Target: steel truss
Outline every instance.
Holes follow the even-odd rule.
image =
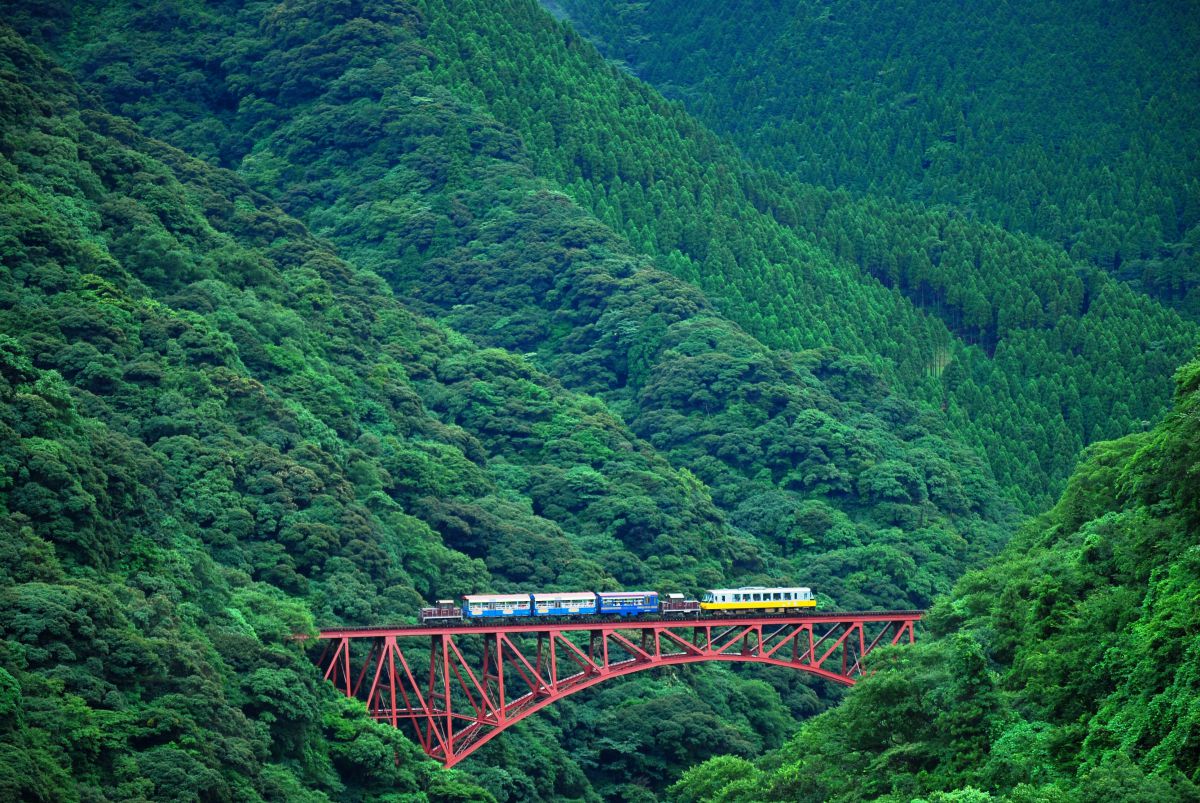
[[[705,661],[748,661],[802,670],[842,685],[852,685],[867,672],[863,661],[876,646],[915,641],[915,623],[922,618],[919,610],[645,621],[560,621],[420,627],[334,629],[321,631],[318,638],[326,643],[319,662],[326,678],[347,695],[365,701],[371,717],[397,726],[408,722],[426,753],[450,768],[512,725],[555,701],[609,679],[652,668]]]

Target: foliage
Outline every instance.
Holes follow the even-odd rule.
[[[942,640],[893,656],[873,681],[761,763],[753,761],[837,698],[794,673],[700,667],[607,685],[522,723],[453,773],[437,772],[415,747],[321,683],[294,638],[324,624],[410,620],[421,600],[489,589],[651,587],[692,592],[730,582],[805,582],[835,607],[926,606],[1009,537],[1015,503],[1031,510],[1055,493],[1083,444],[1138,428],[1161,413],[1167,373],[1195,343],[1194,325],[1101,272],[1104,260],[1001,218],[984,223],[956,209],[807,185],[723,141],[649,87],[608,66],[588,44],[528,1],[435,0],[133,3],[7,3],[0,64],[0,792],[13,798],[314,800],[751,799],[764,794],[855,799],[832,749],[882,797],[985,801],[993,788],[1023,799],[1191,794],[1193,674],[1184,642],[1195,569],[1183,542],[1197,522],[1193,364],[1179,374],[1179,412],[1151,432],[1092,447],[1059,505],[992,567],[967,577],[932,621]],[[1118,651],[1093,623],[1140,634],[1139,650]]]
[[[1194,314],[1200,311],[1197,239],[1200,235],[1199,140],[1190,114],[1199,101],[1194,84],[1175,77],[1194,74],[1200,27],[1183,6],[1102,6],[1076,1],[979,3],[966,10],[945,2],[821,4],[805,0],[733,7],[713,2],[634,3],[623,0],[563,0],[559,5],[609,53],[720,132],[727,132],[749,158],[806,182],[876,197],[944,205],[1041,238]]]
[[[538,173],[547,176],[665,269],[701,286],[721,311],[769,346],[797,351],[826,346],[864,358],[901,395],[943,412],[956,435],[988,460],[1002,487],[1030,512],[1045,508],[1060,489],[1081,446],[1138,428],[1161,415],[1170,392],[1166,377],[1189,354],[1198,337],[1195,324],[1113,280],[1078,254],[952,207],[932,207],[875,195],[859,200],[835,181],[836,190],[807,184],[741,154],[643,84],[601,61],[575,34],[526,2],[507,5],[453,0],[428,3],[431,15],[448,15],[456,24],[430,27],[429,44],[439,57],[435,73],[477,100],[522,136]],[[732,17],[718,4],[634,3],[629,14],[597,12],[615,23],[645,13],[679,20],[687,34],[703,29],[712,42],[729,42],[729,59],[751,76],[786,75],[773,60],[746,62],[740,36],[755,37],[754,27],[737,26],[741,16],[765,18],[764,27],[800,36],[774,21],[780,4],[743,4]],[[873,29],[845,53],[812,55],[818,68],[839,63],[874,77],[871,60],[892,52],[873,37],[896,41],[909,17],[903,4],[878,15],[869,9],[845,9],[855,26]],[[1155,169],[1181,189],[1195,187],[1185,166],[1196,152],[1188,104],[1162,105],[1179,133]],[[854,158],[854,140],[872,137],[871,124],[856,119],[841,126],[825,124],[838,159]],[[638,46],[660,51],[667,70],[705,52],[691,38],[660,48],[652,25]],[[1123,173],[1123,183],[1142,187],[1151,206],[1169,190]],[[842,96],[800,77],[788,85],[824,98]],[[927,10],[922,18],[946,24],[956,13]],[[1030,103],[1034,126],[1037,112],[1060,104]],[[487,53],[460,66],[459,53]],[[1086,95],[1080,103],[1103,107],[1104,99]],[[1095,213],[1097,224],[1107,225],[1115,215]],[[1147,137],[1157,136],[1160,127],[1147,121]],[[1193,51],[1185,46],[1172,49],[1178,59]],[[712,34],[713,25],[728,27],[729,35]],[[504,65],[504,80],[495,77],[494,64]],[[526,58],[529,52],[555,54],[547,58]],[[1174,69],[1190,76],[1190,61]],[[934,93],[931,103],[954,103]],[[826,6],[808,3],[817,16]],[[1131,145],[1129,162],[1142,151]]]
[[[747,581],[802,576],[845,607],[887,605],[924,606],[970,563],[1002,541],[1009,512],[982,463],[950,435],[936,416],[894,394],[871,364],[827,348],[796,354],[771,351],[720,315],[701,292],[655,269],[609,230],[529,170],[539,158],[486,113],[446,89],[456,81],[424,66],[448,11],[430,7],[396,32],[384,63],[344,59],[344,73],[302,96],[282,98],[256,123],[257,138],[238,168],[245,177],[343,247],[345,255],[385,277],[417,306],[479,342],[521,352],[571,388],[596,395],[681,471],[683,482],[727,512],[752,539],[714,540],[715,523],[674,513],[632,487],[648,478],[618,465],[625,447],[577,428],[594,414],[555,415],[545,408],[545,393],[524,381],[494,381],[463,360],[445,361],[437,378],[468,393],[425,397],[442,419],[478,435],[483,450],[505,456],[507,489],[529,497],[533,512],[584,536],[632,545],[647,568],[620,558],[602,567],[627,586],[675,577],[691,589],[720,582],[720,564],[696,565],[689,557],[711,545]],[[395,12],[398,6],[321,12],[320,20],[284,34],[301,16],[261,25],[249,10],[239,18],[185,6],[181,22],[168,32],[119,5],[109,15],[143,45],[133,52],[105,39],[84,60],[85,76],[105,75],[114,58],[129,60],[133,73],[182,70],[179,49],[200,61],[197,32],[225,32],[243,49],[220,66],[221,97],[261,93],[286,77],[258,75],[283,47],[295,53],[373,15]],[[472,510],[428,492],[411,511],[433,523],[449,546],[485,559],[489,569],[523,581],[564,582],[564,577],[533,569],[529,551],[548,552],[531,526],[505,538],[490,511]],[[160,102],[121,107],[155,130],[193,149],[177,78],[163,84]],[[567,554],[543,565],[577,565],[566,578],[587,585],[601,576],[584,561]],[[889,496],[884,473],[904,477],[912,492]],[[225,118],[214,101],[204,111],[232,126],[250,124],[244,116]],[[118,86],[96,84],[115,105],[126,95]],[[509,365],[513,358],[488,350],[486,360]],[[592,541],[604,555],[610,541]],[[455,23],[469,28],[469,13]]]
[[[699,482],[671,467],[598,400],[570,393],[518,356],[474,346],[460,336],[403,309],[382,280],[341,260],[324,244],[236,178],[140,134],[126,121],[88,107],[67,75],[8,30],[4,31],[4,96],[29,100],[4,106],[3,281],[0,305],[3,450],[0,652],[6,797],[65,798],[292,799],[374,799],[406,793],[431,800],[490,798],[471,782],[444,779],[399,732],[370,723],[322,682],[292,637],[325,623],[395,621],[411,617],[422,599],[486,589],[612,587],[639,580],[689,591],[732,570],[734,557],[758,564],[757,547],[728,526]],[[556,478],[583,491],[579,504],[550,506],[556,489],[535,487]]]
[[[793,741],[751,769],[724,757],[692,769],[671,790],[682,800],[696,787],[713,800],[800,800],[1195,800],[1200,769],[1195,747],[1200,670],[1196,600],[1200,595],[1200,523],[1195,514],[1195,468],[1200,455],[1196,433],[1199,359],[1179,370],[1174,412],[1154,431],[1092,446],[1055,507],[1022,530],[1000,557],[983,569],[968,573],[928,617],[933,638],[912,648],[894,649],[875,658],[877,673],[859,685],[839,707],[808,722]],[[741,779],[759,771],[764,776],[755,789],[745,790]]]

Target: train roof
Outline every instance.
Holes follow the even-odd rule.
[[[717,594],[722,593],[745,592],[749,591],[766,592],[791,592],[796,591],[811,592],[810,587],[775,587],[753,586],[743,586],[735,588],[728,588],[708,589],[707,593]]]
[[[603,597],[615,597],[638,596],[657,595],[658,591],[621,591],[597,592],[598,596]]]
[[[532,594],[535,600],[592,600],[597,595],[593,592],[542,592]]]
[[[529,594],[474,594],[470,595],[464,595],[463,599],[468,603],[485,602],[527,602],[531,599]]]

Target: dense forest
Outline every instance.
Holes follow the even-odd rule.
[[[813,88],[811,107],[769,84],[771,102],[743,108],[742,69],[771,74],[787,44],[764,36],[772,24],[697,9],[712,68],[696,78],[697,46],[646,4],[560,2],[604,50],[659,86],[642,83],[532,1],[436,0],[4,3],[0,81],[0,798],[41,800],[417,800],[988,799],[985,789],[1018,801],[1196,797],[1195,641],[1196,363],[1172,373],[1194,355],[1195,133],[1186,123],[1193,23],[1149,13],[1128,24],[1103,66],[1154,53],[1126,82],[1092,93],[1087,119],[1106,131],[1135,116],[1146,143],[1076,137],[1071,108],[1022,115],[1011,143],[973,117],[953,171],[923,184],[860,152],[784,128],[781,109],[807,109],[804,125],[860,110],[849,89]],[[328,625],[411,621],[422,601],[480,591],[651,588],[689,592],[735,583],[812,585],[824,608],[933,607],[921,646],[888,653],[877,674],[850,695],[796,673],[703,665],[604,685],[516,726],[452,772],[321,682],[297,636]],[[996,176],[1066,130],[1068,148],[1129,149],[1106,167],[1124,189],[1080,210],[1076,185],[1096,184],[1088,170]],[[990,69],[952,62],[931,78],[912,67],[913,119],[961,101],[958,81]],[[1009,189],[1053,180],[1031,203],[1062,206],[1055,234],[1020,217]],[[1134,115],[1127,97],[1169,74],[1177,82],[1154,117]],[[922,17],[904,37],[894,60],[916,59],[934,19]],[[847,32],[815,22],[787,30],[834,47]],[[1089,229],[1143,215],[1151,204],[1160,228]],[[864,75],[878,68],[862,42],[844,56]],[[934,129],[915,124],[891,136],[911,149]],[[839,149],[837,171],[805,172],[824,150]],[[870,9],[845,8],[838,17],[866,26]],[[1118,238],[1120,259],[1092,247]],[[1070,24],[1066,3],[1045,24]],[[751,130],[793,132],[766,143]],[[1148,277],[1175,274],[1170,293]]]
[[[1156,429],[1089,447],[1055,507],[1028,523],[989,567],[968,573],[931,612],[927,625],[934,638],[910,648],[894,649],[841,706],[814,719],[789,744],[754,763],[736,755],[722,756],[692,769],[667,792],[672,801],[854,801],[863,799],[968,803],[992,801],[1192,801],[1200,798],[1200,715],[1196,703],[1200,690],[1200,482],[1200,359],[1178,370],[1175,409]]]
[[[730,306],[730,314],[768,341],[794,347],[786,338],[792,330],[856,351],[877,351],[899,367],[897,380],[928,401],[943,406],[959,434],[988,457],[1001,483],[1031,511],[1050,503],[1081,445],[1139,427],[1166,393],[1158,381],[1185,357],[1195,330],[1100,277],[1110,275],[1083,253],[979,214],[968,204],[916,204],[905,194],[855,194],[853,183],[837,172],[827,184],[782,181],[775,172],[791,167],[759,146],[757,139],[739,150],[758,170],[744,163],[720,177],[739,177],[746,204],[767,213],[763,235],[755,238],[753,218],[739,210],[732,225],[707,224],[730,250],[710,254],[676,242],[654,244],[698,259],[691,276]],[[775,4],[740,4],[732,13],[714,4],[577,2],[560,3],[604,31],[629,18],[627,37],[609,51],[641,66],[629,48],[648,62],[644,74],[668,93],[694,76],[703,97],[742,98],[750,91],[737,82],[741,69],[782,88],[775,97],[781,114],[797,111],[800,126],[821,127],[824,151],[810,160],[818,172],[847,158],[866,171],[856,152],[878,136],[910,136],[917,144],[938,121],[894,123],[897,133],[847,112],[838,119],[842,98],[854,94],[839,82],[828,88],[800,71],[810,58],[815,69],[863,69],[893,50],[855,33],[861,28],[908,43],[900,33],[917,16],[940,22],[959,15],[930,6],[919,15],[908,15],[904,7],[846,9],[841,13],[854,25],[830,25],[839,37],[830,44],[821,28],[819,52],[807,39],[795,59],[785,40],[760,63],[747,57],[779,30],[797,38],[805,16]],[[743,244],[751,238],[785,244],[789,256],[803,250],[801,243],[818,243],[839,284],[823,309],[804,314],[820,286],[809,271],[801,277],[771,270],[771,250],[747,254]],[[731,151],[707,141],[690,171],[671,170],[671,176],[695,174],[692,191],[684,194],[679,219],[706,217],[700,186],[714,195],[710,153]],[[1181,144],[1162,159],[1163,170],[1183,171],[1179,207],[1194,227],[1197,212],[1195,174],[1184,166],[1198,150]],[[921,321],[897,318],[872,297],[879,283],[946,324],[931,330]],[[1168,240],[1154,247],[1169,250],[1182,288],[1195,286],[1194,248]],[[628,188],[600,189],[584,175],[589,195],[617,210],[607,217],[602,202],[597,213],[614,224],[628,207]],[[740,113],[731,99],[726,119],[705,118],[721,131],[747,120],[761,119],[760,133],[786,129],[778,119]],[[623,97],[618,109],[587,110],[606,124],[587,128],[602,132],[623,129],[606,118],[629,118],[631,102]],[[1168,107],[1183,138],[1196,136],[1188,113],[1197,103],[1186,99]],[[802,116],[807,108],[788,94],[805,91],[834,106],[826,117]],[[913,85],[912,94],[938,106],[957,102],[946,89]],[[1143,376],[1111,369],[1114,364],[1150,366],[1160,348],[1172,355]],[[1042,183],[1020,176],[1018,193],[1005,197],[1006,209],[1029,203],[1023,196]],[[944,32],[938,27],[930,49],[942,54],[948,35],[971,29],[966,25]],[[1193,49],[1175,49],[1180,73],[1194,72]],[[1120,354],[1129,340],[1113,332],[1137,332],[1143,352]],[[1011,17],[978,8],[979,27]],[[854,106],[881,107],[871,84]],[[864,291],[842,284],[857,274],[872,278]],[[1040,83],[1044,73],[1028,62],[1024,82]],[[927,65],[917,53],[909,66],[915,82]],[[845,331],[867,334],[865,344],[841,341]],[[684,141],[664,150],[674,159],[690,150]],[[795,147],[819,147],[798,135],[783,137]],[[1046,172],[1056,175],[1062,159],[1052,152]],[[1045,35],[1059,41],[1076,35],[1060,28]],[[692,37],[699,29],[712,35],[700,49]],[[903,164],[888,145],[883,165]],[[1107,101],[1092,92],[1085,103],[1104,108]],[[1059,105],[1030,101],[1029,109],[1058,109]],[[1109,226],[1114,216],[1097,210],[1093,216]],[[823,182],[822,174],[799,173],[805,181]],[[864,66],[842,54],[862,51]],[[880,26],[880,19],[897,20],[895,27]],[[525,81],[500,91],[519,92]],[[826,6],[811,3],[813,15]],[[975,51],[967,42],[963,58]]]
[[[498,4],[458,0],[415,8],[386,5],[308,13],[302,4],[260,25],[265,8],[161,6],[133,12],[121,3],[83,17],[89,47],[71,49],[80,75],[116,110],[173,144],[231,167],[404,294],[419,292],[430,258],[474,234],[453,202],[476,190],[478,172],[403,181],[389,160],[388,121],[401,110],[387,89],[420,76],[422,98],[445,92],[516,135],[532,171],[574,199],[664,270],[700,286],[720,312],[770,347],[796,352],[824,346],[862,358],[899,394],[942,413],[958,438],[988,461],[1002,488],[1029,513],[1046,506],[1061,487],[1082,445],[1144,426],[1163,412],[1172,369],[1189,356],[1196,326],[1046,243],[940,210],[853,202],[849,197],[806,187],[754,166],[656,93],[605,65],[595,52],[530,2]],[[438,145],[502,157],[465,122]],[[512,294],[498,294],[480,327],[492,333],[513,325]],[[520,348],[541,345],[535,332]]]
[[[814,2],[808,0],[732,5],[712,0],[644,3],[625,0],[561,0],[553,6],[569,13],[604,49],[716,130],[729,135],[749,158],[815,185],[898,200],[950,205],[960,212],[1039,237],[1195,315],[1200,314],[1200,133],[1190,112],[1200,101],[1200,9],[1192,2],[984,2],[965,8],[955,2]]]

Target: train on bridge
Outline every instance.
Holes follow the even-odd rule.
[[[808,587],[777,587],[745,586],[737,588],[707,590],[701,600],[687,599],[679,593],[660,594],[656,591],[564,592],[465,595],[460,603],[450,600],[440,600],[434,605],[420,609],[419,619],[422,625],[487,622],[496,620],[553,618],[596,619],[613,617],[672,618],[743,615],[747,613],[769,614],[802,613],[814,609],[817,601]]]

